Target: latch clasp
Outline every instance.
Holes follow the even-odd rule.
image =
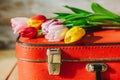
[[[59,75],[60,73],[61,59],[61,50],[58,48],[50,48],[52,49],[47,49],[48,63],[48,71],[50,75]]]

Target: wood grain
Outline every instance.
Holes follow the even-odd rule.
[[[7,80],[11,74],[16,64],[16,60],[17,61],[15,57],[15,50],[0,50],[0,80]]]
[[[8,80],[18,80],[18,75],[17,71],[17,67],[16,65],[13,71],[9,77]]]

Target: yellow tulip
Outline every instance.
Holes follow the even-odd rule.
[[[28,20],[27,22],[28,26],[31,26],[37,29],[39,29],[40,28],[42,23],[43,23],[47,20],[45,16],[43,15],[39,15],[41,14],[37,15],[36,15],[29,19]]]
[[[36,20],[28,19],[27,24],[30,26],[37,28],[37,29],[41,27],[41,24],[44,22],[41,20]]]
[[[67,32],[65,36],[64,41],[66,44],[73,43],[81,39],[86,33],[84,29],[79,26],[75,26],[73,27],[69,30]]]

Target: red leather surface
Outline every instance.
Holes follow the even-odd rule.
[[[53,75],[49,75],[48,72],[47,67],[47,63],[33,63],[21,61],[18,61],[18,66],[19,80],[95,80],[95,73],[91,72],[87,72],[85,68],[87,63],[62,63],[60,74],[60,75],[57,76]],[[120,80],[120,70],[119,72],[120,68],[120,63],[115,62],[111,63],[107,62],[106,63],[108,66],[109,64],[108,69],[106,72],[102,72],[102,80]]]
[[[29,46],[19,43],[16,43],[16,56],[19,58],[23,58],[33,60],[43,60],[47,59],[46,53],[46,49],[51,48],[60,48],[62,52],[62,59],[87,59],[112,58],[120,58],[120,43],[119,43],[115,45],[111,44],[103,45],[92,45],[68,46]],[[87,72],[85,68],[87,63],[90,63],[88,62],[63,62],[61,66],[61,68],[60,75],[56,76],[50,75],[48,73],[48,68],[47,63],[42,63],[28,62],[20,60],[18,60],[18,66],[19,80],[95,80],[95,74],[92,72]],[[95,43],[116,42],[120,42],[120,31],[112,30],[104,30],[106,31],[102,31],[93,33],[87,35],[82,39],[80,43],[82,42],[87,44],[90,43]],[[120,72],[120,62],[102,62],[105,63],[109,66],[108,67],[107,71],[102,73],[102,80],[120,80],[120,76],[119,78]],[[63,44],[63,42],[59,42],[51,43],[48,42],[44,39],[26,39],[20,38],[20,41],[27,43],[36,44],[43,44],[41,43],[48,44]]]

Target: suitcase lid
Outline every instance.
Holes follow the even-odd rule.
[[[94,44],[92,45],[97,44],[120,44],[120,30],[102,30],[100,31],[92,32],[87,34],[80,40],[74,44],[64,44],[64,41],[54,42],[49,42],[43,37],[42,37],[31,39],[20,37],[18,38],[17,42],[21,43],[25,43],[29,44],[33,45],[32,44],[40,45],[44,46],[42,45],[89,45],[90,43],[90,45]]]
[[[62,53],[62,59],[67,60],[74,60],[75,58],[75,62],[77,60],[79,62],[96,62],[113,61],[120,61],[120,53],[119,55],[120,49],[120,30],[104,30],[100,31],[94,32],[87,34],[85,34],[87,35],[78,42],[80,43],[72,44],[64,44],[64,42],[63,41],[59,42],[49,42],[44,38],[29,39],[23,38],[22,37],[18,38],[16,46],[16,56],[21,60],[26,61],[26,60],[30,62],[42,62],[46,61],[47,58],[46,53],[47,49],[57,48],[61,49]]]

